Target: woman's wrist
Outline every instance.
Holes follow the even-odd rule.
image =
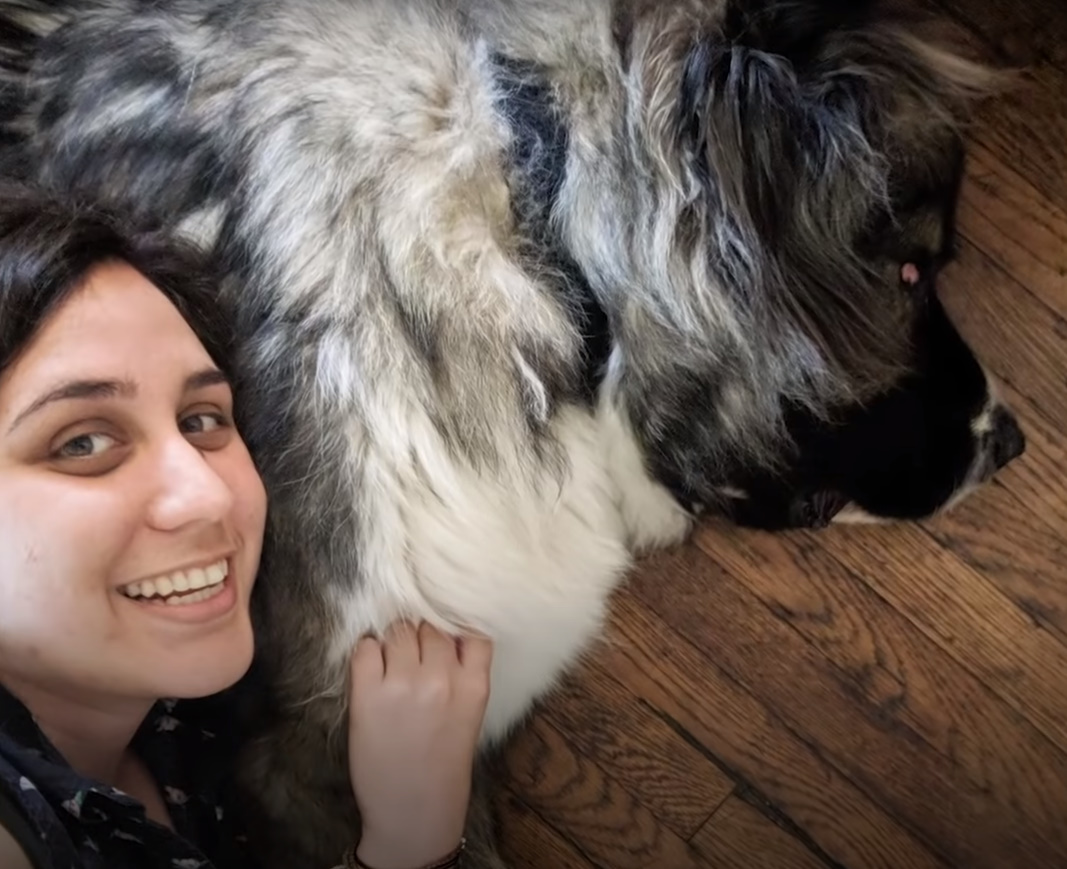
[[[466,844],[465,838],[461,838],[452,850],[429,862],[406,862],[406,858],[395,853],[395,849],[380,848],[373,840],[363,838],[344,855],[342,866],[338,869],[455,869],[461,865],[460,860]]]

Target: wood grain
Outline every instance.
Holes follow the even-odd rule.
[[[1019,865],[1067,865],[1067,849],[1057,842],[1033,839],[1026,830],[997,822],[1001,810],[960,769],[906,729],[888,718],[871,716],[837,676],[835,667],[786,623],[757,601],[727,570],[709,569],[708,560],[689,546],[663,557],[660,569],[671,576],[669,585],[657,572],[641,572],[634,584],[634,595],[736,679],[741,679],[796,732],[820,746],[823,757],[879,801],[888,811],[955,863],[974,869],[1015,869]]]
[[[1000,484],[985,489],[953,510],[927,523],[926,530],[937,543],[958,556],[1002,592],[1036,625],[1051,631],[1061,643],[1067,643],[1067,538],[1062,529],[1067,526],[1067,511],[1064,504],[1050,505],[1052,513],[1042,516],[1043,504],[1039,498],[1015,493],[1025,485],[1016,477],[1010,491]],[[989,523],[990,515],[997,515],[996,533],[991,533]]]
[[[998,697],[1030,721],[1060,748],[1067,748],[1067,692],[1048,689],[1067,680],[1067,648],[1042,629],[997,588],[949,550],[933,545],[922,528],[911,525],[834,529],[819,536],[818,546],[855,574],[928,637],[948,657],[963,665]]]
[[[985,102],[979,107],[972,125],[971,136],[1013,168],[1029,184],[1052,202],[1063,203],[1067,197],[1067,153],[1061,145],[1067,132],[1067,114],[1063,113],[1062,104],[1067,72],[1049,63],[1039,62],[1018,70],[1018,80],[1005,95]]]
[[[501,821],[500,839],[502,855],[512,869],[543,869],[548,866],[558,869],[594,869],[596,864],[590,862],[569,842],[510,791],[504,790],[500,795],[497,808]]]
[[[828,865],[818,858],[798,840],[780,827],[751,805],[738,798],[731,798],[708,822],[691,842],[717,869],[826,869]]]
[[[864,792],[825,760],[818,745],[802,738],[772,711],[677,633],[668,623],[627,591],[617,596],[603,655],[604,666],[722,763],[731,774],[789,818],[803,838],[841,865],[868,867],[872,869],[931,869],[944,865]],[[669,576],[651,570],[650,582],[667,580]]]
[[[894,608],[870,589],[858,575],[843,568],[818,542],[818,535],[807,534],[774,536],[707,530],[698,539],[699,548],[725,567],[771,611],[824,654],[850,683],[857,706],[885,728],[902,725],[925,741],[981,792],[992,793],[1005,822],[1032,837],[1048,840],[1049,853],[1067,852],[1067,827],[1060,824],[1067,801],[1067,758],[1020,713],[999,702],[995,695],[961,665],[939,654],[938,647]]]
[[[979,140],[972,143],[968,153],[966,179],[961,191],[958,217],[961,234],[1005,273],[1011,275],[1060,317],[1067,317],[1067,212],[1039,191],[999,156]]]
[[[560,688],[545,716],[586,758],[610,768],[615,779],[667,826],[684,839],[689,839],[732,792],[734,784],[722,771],[668,726],[601,667],[590,664],[581,669]]]
[[[1028,403],[1020,412],[1042,418],[1054,424],[1067,417],[1067,370],[1049,370],[1050,361],[1061,358],[1067,350],[1067,323],[1033,295],[1013,276],[1005,272],[966,240],[960,244],[960,261],[947,269],[940,285],[940,296],[962,335],[969,341],[981,361]]]
[[[581,842],[584,853],[602,865],[627,869],[631,867],[660,867],[664,869],[687,869],[704,865],[688,844],[659,822],[651,812],[595,764],[576,752],[556,729],[542,719],[535,719],[517,738],[507,756],[509,777],[526,803],[555,828],[572,840]]]
[[[1012,0],[937,0],[935,5],[981,36],[989,50],[1006,61],[1021,66],[1049,62],[1067,70],[1067,19],[1058,0],[1029,0],[1023,3]]]

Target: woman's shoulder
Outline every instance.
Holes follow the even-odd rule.
[[[62,860],[64,865],[76,866],[81,865],[77,855],[77,849],[54,809],[26,773],[24,760],[38,760],[36,749],[18,744],[0,730],[0,856],[0,866],[29,867],[33,869],[48,869]]]
[[[60,865],[75,867],[84,865],[82,850],[73,837],[70,827],[60,815],[65,808],[73,813],[78,805],[80,782],[40,731],[29,711],[0,685],[0,824],[34,869]],[[11,840],[2,845],[12,849]]]
[[[161,791],[173,823],[173,829],[150,822],[142,804],[123,792],[85,777],[72,768],[43,735],[25,708],[13,701],[0,710],[0,805],[7,806],[0,821],[30,861],[32,869],[56,866],[117,869],[154,867],[242,865],[244,846],[235,841],[230,820],[219,804],[221,782],[221,755],[226,749],[226,715],[219,719],[205,708],[184,709],[181,703],[159,702],[145,721],[135,746]]]
[[[0,785],[0,865],[7,869],[48,869],[49,863],[40,838],[14,797],[7,788]]]

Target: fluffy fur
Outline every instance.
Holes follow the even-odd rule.
[[[951,246],[951,219],[961,167],[957,118],[987,83],[986,73],[898,28],[872,5],[774,0],[219,0],[44,2],[0,1],[0,166],[123,209],[136,221],[189,234],[217,252],[239,314],[242,424],[272,493],[271,529],[257,601],[261,647],[278,714],[244,761],[244,786],[271,823],[270,864],[327,867],[359,828],[343,761],[344,663],[354,640],[402,615],[490,635],[497,643],[484,743],[499,741],[597,635],[607,601],[637,550],[682,540],[699,509],[716,509],[758,526],[822,524],[847,503],[884,517],[926,515],[988,473],[993,443],[987,418],[995,405],[980,367],[938,308],[932,283]],[[902,438],[873,442],[868,416],[893,421]],[[900,498],[882,497],[901,466],[918,467]],[[477,837],[475,866],[496,865],[490,841]],[[904,263],[919,264],[921,287],[900,279]],[[848,440],[850,465],[832,444]]]

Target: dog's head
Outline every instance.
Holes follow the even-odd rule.
[[[964,167],[959,118],[991,80],[986,70],[921,41],[872,2],[817,2],[813,0],[647,3],[622,3],[616,32],[637,119],[629,132],[646,164],[628,193],[636,227],[626,255],[632,278],[624,295],[601,283],[617,341],[613,388],[624,401],[653,473],[686,503],[720,508],[740,522],[765,527],[821,526],[836,518],[920,518],[944,509],[1023,451],[1023,434],[937,299],[937,277],[952,255],[956,203]]]
[[[739,523],[763,528],[822,527],[834,521],[849,522],[925,518],[956,503],[1025,451],[1025,439],[1012,412],[998,397],[992,381],[949,318],[936,293],[940,272],[954,258],[954,219],[963,170],[962,147],[954,140],[936,156],[943,168],[916,177],[896,176],[888,210],[877,209],[869,227],[860,235],[856,248],[863,261],[884,272],[887,291],[898,297],[909,342],[902,358],[906,366],[902,374],[863,400],[841,404],[822,416],[794,405],[785,414],[790,443],[779,466],[740,469],[716,505]]]
[[[903,290],[918,294],[920,310],[914,323],[912,370],[881,394],[863,403],[842,406],[827,421],[799,408],[786,415],[792,446],[783,465],[773,470],[759,467],[738,471],[734,484],[723,489],[716,506],[738,523],[772,530],[793,527],[822,527],[830,523],[925,518],[956,503],[1023,452],[1026,441],[1011,411],[999,400],[987,374],[950,321],[933,288],[935,266],[909,263],[902,268]]]

